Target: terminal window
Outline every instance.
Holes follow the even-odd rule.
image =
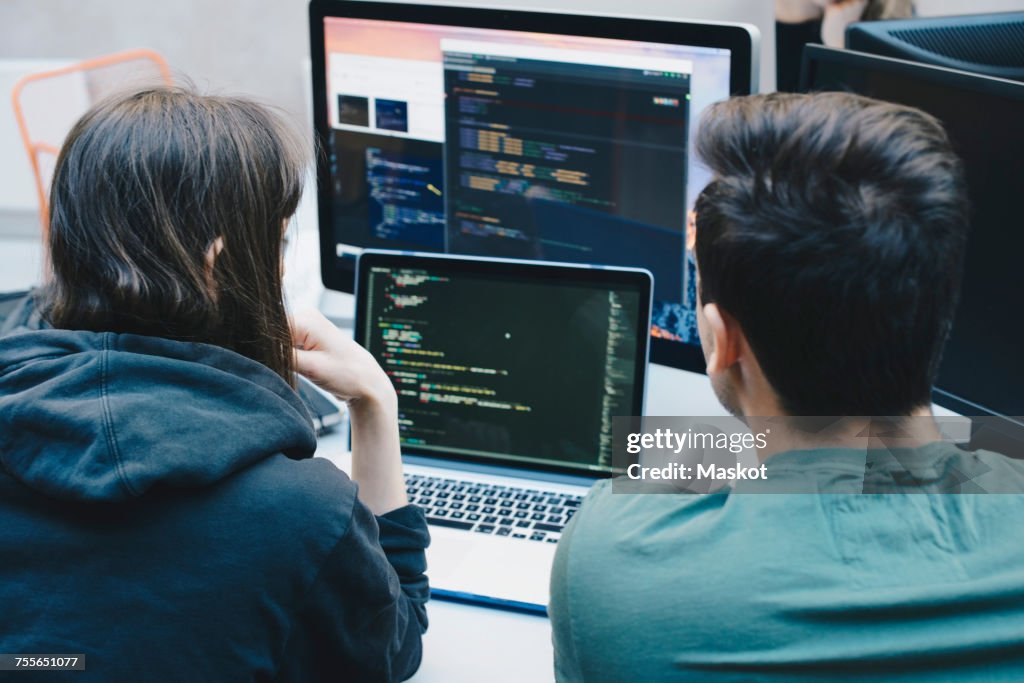
[[[630,413],[634,394],[640,293],[572,283],[552,284],[506,279],[492,275],[467,275],[417,269],[374,267],[369,274],[365,345],[392,379],[399,397],[401,444],[423,450],[440,449],[448,452],[605,469],[611,466],[611,418]]]
[[[691,63],[685,60],[649,58],[458,40],[442,40],[445,98],[445,147],[447,247],[450,252],[586,263],[646,266],[656,273],[656,300],[683,301],[685,290],[685,198]]]

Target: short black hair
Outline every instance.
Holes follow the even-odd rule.
[[[928,403],[958,299],[967,231],[967,202],[962,168],[939,121],[922,111],[846,93],[780,94],[734,98],[710,107],[703,118],[696,148],[714,176],[696,203],[696,252],[702,302],[717,304],[737,321],[786,412],[793,415],[903,416]]]

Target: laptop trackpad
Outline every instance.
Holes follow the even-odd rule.
[[[504,537],[431,526],[432,542],[427,551],[428,575],[432,588],[471,594],[490,598],[527,603],[546,607],[548,602],[550,573],[557,544]]]

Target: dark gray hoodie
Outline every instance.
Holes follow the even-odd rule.
[[[395,680],[409,677],[419,665],[428,591],[423,553],[429,537],[422,513],[411,505],[376,518],[356,498],[356,485],[329,461],[311,457],[317,442],[301,399],[277,375],[256,362],[214,346],[131,335],[41,329],[0,338],[0,653],[86,653],[86,673],[64,674],[73,681],[248,681]]]

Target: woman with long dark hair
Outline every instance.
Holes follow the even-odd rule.
[[[298,203],[306,157],[303,144],[275,115],[245,99],[202,96],[183,89],[152,89],[106,101],[89,111],[70,132],[58,159],[52,184],[48,244],[50,277],[35,299],[45,329],[18,332],[0,341],[0,653],[85,653],[83,681],[198,680],[397,680],[410,676],[419,664],[428,592],[423,554],[429,536],[422,512],[407,504],[401,471],[395,391],[373,358],[316,312],[287,317],[282,295],[282,237]],[[353,451],[352,480],[325,459],[311,457],[317,445],[311,422],[292,385],[297,370],[349,404]]]

